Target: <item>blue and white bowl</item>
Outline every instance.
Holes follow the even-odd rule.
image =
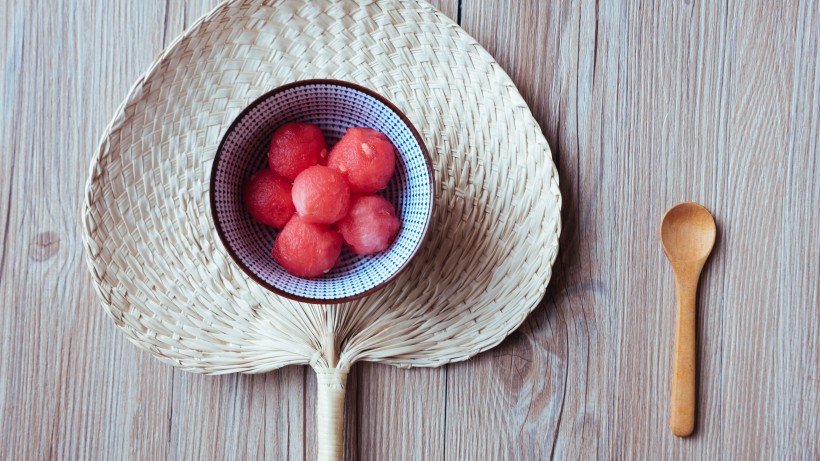
[[[259,283],[272,291],[295,300],[316,303],[338,303],[362,297],[384,286],[405,267],[420,247],[428,230],[434,204],[434,179],[429,155],[419,134],[406,117],[386,99],[368,89],[347,82],[331,80],[305,80],[278,87],[256,100],[239,115],[226,132],[217,151],[212,168],[210,194],[213,221],[219,236],[228,252],[240,267]],[[402,226],[391,247],[382,253],[368,256],[357,256],[344,247],[338,264],[327,274],[313,279],[304,279],[289,274],[270,255],[278,231],[253,220],[244,207],[242,199],[242,186],[249,177],[267,165],[267,154],[271,136],[278,127],[292,121],[310,122],[321,128],[329,146],[334,145],[350,127],[362,126],[375,129],[387,135],[397,150],[396,170],[386,190],[379,192],[394,205]]]

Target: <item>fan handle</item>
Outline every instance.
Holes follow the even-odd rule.
[[[342,461],[344,457],[344,411],[347,371],[336,368],[317,369],[317,427],[318,461]]]

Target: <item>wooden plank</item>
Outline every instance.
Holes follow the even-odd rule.
[[[757,345],[768,345],[776,340],[779,327],[777,310],[773,308],[781,288],[769,282],[771,277],[764,268],[776,268],[780,263],[779,240],[785,236],[781,227],[782,201],[787,188],[785,171],[777,166],[783,153],[781,149],[788,141],[791,87],[794,79],[794,53],[785,53],[785,41],[793,47],[797,8],[794,4],[768,10],[751,7],[730,11],[729,21],[735,25],[732,42],[735,57],[728,72],[728,95],[727,152],[736,154],[724,159],[725,188],[721,193],[722,223],[735,223],[722,228],[722,246],[726,270],[737,271],[738,277],[728,278],[714,288],[725,297],[721,307],[722,328],[721,351],[723,378],[719,384],[726,389],[723,404],[732,408],[722,416],[722,428],[744,427],[744,434],[724,441],[726,450],[744,458],[760,456],[773,457],[782,437],[777,422],[771,417],[778,398],[767,398],[774,381],[774,347],[750,347],[751,332]]]
[[[727,313],[723,328],[726,336],[722,347],[726,388],[732,390],[727,404],[733,409],[723,418],[723,428],[744,428],[743,437],[729,437],[726,449],[743,457],[817,458],[820,454],[820,441],[809,435],[816,428],[820,390],[817,371],[820,355],[817,284],[820,259],[818,224],[818,153],[817,147],[819,86],[817,60],[820,31],[820,6],[815,2],[791,2],[775,8],[737,8],[735,15],[737,27],[730,123],[729,150],[738,154],[729,158],[725,199],[726,221],[738,223],[725,229],[727,264],[737,268],[723,286]],[[814,417],[806,417],[804,405],[810,407]],[[803,277],[813,273],[813,283]],[[754,444],[765,444],[765,451]],[[816,212],[807,212],[806,205]]]
[[[105,316],[89,284],[80,237],[78,218],[89,160],[102,129],[134,79],[151,60],[160,41],[155,24],[162,23],[161,1],[157,7],[124,3],[104,7],[100,4],[5,2],[2,20],[7,40],[3,40],[2,103],[3,163],[3,245],[0,322],[2,359],[0,369],[0,459],[166,458],[170,400],[167,395],[172,371],[130,345]],[[110,36],[140,37],[140,40],[109,40]]]
[[[817,279],[818,267],[817,213],[805,214],[805,204],[818,203],[817,164],[817,6],[810,2],[727,6],[700,2],[663,2],[650,8],[644,2],[468,2],[463,5],[462,25],[495,56],[516,82],[550,141],[561,174],[565,221],[559,263],[544,302],[516,335],[497,350],[451,368],[448,377],[446,459],[479,459],[489,454],[515,459],[767,457],[817,458],[818,443],[805,434],[817,433],[816,410],[817,394],[818,332],[799,325],[818,325]],[[698,200],[714,212],[720,227],[719,243],[702,277],[700,301],[700,411],[696,436],[686,440],[674,438],[668,428],[668,401],[671,379],[674,285],[657,240],[657,224],[666,208],[681,200]]]
[[[610,302],[613,291],[610,281],[603,277],[596,257],[598,227],[592,218],[600,211],[596,205],[602,185],[597,163],[600,154],[581,157],[578,152],[601,148],[600,111],[591,112],[593,47],[594,37],[589,35],[589,4],[560,2],[468,2],[463,5],[462,26],[477,38],[511,75],[546,134],[559,167],[565,204],[560,255],[546,298],[519,331],[495,350],[482,355],[468,363],[450,367],[447,421],[461,421],[458,425],[447,424],[447,459],[478,459],[483,454],[510,459],[589,459],[597,457],[608,436],[601,392],[609,378],[603,363],[612,349],[609,343],[612,323],[600,310]],[[599,60],[618,56],[601,54]]]
[[[773,457],[783,459],[820,458],[820,441],[815,435],[820,433],[820,420],[817,416],[820,399],[820,319],[817,308],[820,304],[820,290],[817,283],[820,276],[820,215],[817,211],[820,198],[820,66],[820,6],[808,0],[800,2],[797,12],[796,37],[794,48],[794,72],[790,97],[788,144],[775,147],[780,156],[787,184],[782,207],[779,241],[775,242],[777,250],[782,254],[777,270],[777,278],[768,277],[766,287],[775,282],[781,287],[772,306],[760,306],[777,310],[778,326],[776,339],[765,346],[775,348],[774,367],[777,371],[772,388],[766,391],[782,397],[772,404],[772,418],[778,425],[772,429],[790,443],[777,443]]]

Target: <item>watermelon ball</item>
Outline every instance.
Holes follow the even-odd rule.
[[[335,264],[339,257],[342,246],[342,237],[331,227],[326,225],[307,222],[297,215],[292,218],[276,237],[272,251],[272,256],[286,271],[295,276],[303,278],[309,278],[316,277],[328,272]]]
[[[294,182],[292,192],[293,202],[298,214],[308,222],[327,224],[335,223],[346,214],[350,200],[349,188],[346,180],[338,171],[328,167],[317,165],[305,170],[297,176]]]
[[[358,127],[349,129],[339,142],[332,149],[328,157],[328,166],[338,170],[345,176],[349,183],[351,192],[370,194],[374,193],[385,188],[394,171],[396,160],[396,155],[393,145],[383,133],[369,128]]]
[[[246,209],[256,221],[277,228],[282,228],[296,212],[292,199],[292,186],[290,182],[268,169],[263,169],[250,177],[243,187],[243,199]]]
[[[310,123],[292,122],[284,125],[275,132],[271,140],[268,156],[268,162],[271,169],[283,177],[288,179],[293,180],[304,170],[311,166],[323,163],[328,153],[325,139],[319,127]]]
[[[338,223],[338,227],[345,242],[353,252],[359,255],[367,255],[377,253],[387,249],[401,227],[400,221],[396,215],[393,205],[383,197],[372,195],[370,196],[357,196],[352,199],[349,213]]]

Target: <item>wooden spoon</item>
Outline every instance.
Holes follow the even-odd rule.
[[[713,217],[707,209],[697,203],[685,202],[671,207],[663,217],[661,225],[661,239],[664,251],[673,268],[677,289],[677,316],[670,424],[672,431],[676,436],[685,437],[693,433],[695,421],[696,367],[696,305],[698,280],[704,264],[711,252],[716,238],[716,225]]]

